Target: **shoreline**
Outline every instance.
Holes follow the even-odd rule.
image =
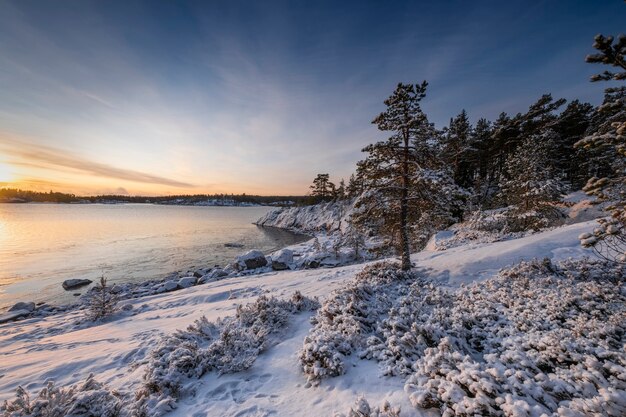
[[[246,276],[258,275],[268,272],[267,268],[260,268],[238,271],[233,268],[239,258],[256,249],[252,248],[245,250],[243,244],[233,243],[225,243],[224,247],[237,248],[243,249],[231,262],[224,265],[215,264],[207,267],[197,267],[193,265],[187,268],[166,273],[160,278],[155,278],[134,282],[115,282],[110,286],[118,298],[118,301],[133,300],[154,295],[173,292],[214,281]],[[75,302],[55,304],[52,300],[35,302],[28,300],[16,300],[0,310],[0,324],[24,320],[29,318],[46,317],[57,314],[80,310],[86,307],[97,283],[93,281],[86,285],[64,290],[68,293],[81,291]],[[272,226],[263,226],[253,222],[259,229],[274,230],[288,233],[301,240],[297,243],[279,247],[268,252],[264,256],[271,259],[272,255],[285,249],[295,248],[312,241],[315,236],[283,228]],[[21,303],[35,303],[35,308],[27,314],[7,320],[2,318],[10,314],[10,309]],[[215,271],[224,271],[227,275],[221,275]],[[24,203],[28,204],[50,204],[48,203]],[[153,204],[151,203],[127,203],[131,204]],[[300,268],[290,268],[287,270],[294,270]],[[196,281],[191,283],[192,276]],[[168,283],[176,282],[177,286]],[[57,203],[61,204],[72,204],[70,203]],[[180,280],[184,280],[181,286]],[[211,274],[215,276],[206,277]]]

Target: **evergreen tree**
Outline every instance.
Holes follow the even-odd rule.
[[[477,122],[475,127],[472,132],[470,140],[472,148],[476,150],[472,161],[473,171],[472,187],[473,203],[480,207],[487,204],[497,189],[497,181],[492,175],[492,167],[494,163],[491,153],[491,144],[493,131],[491,122],[481,117]]]
[[[470,139],[472,130],[466,111],[464,110],[455,118],[451,119],[449,128],[446,130],[444,138],[443,155],[444,161],[449,164],[453,172],[453,176],[456,183],[462,187],[468,188],[472,185],[473,167],[472,163],[476,153],[476,149],[472,147]]]
[[[92,321],[94,321],[105,318],[113,314],[117,309],[118,297],[107,284],[107,279],[102,275],[98,286],[95,286],[88,302],[88,307],[87,314]]]
[[[353,198],[359,196],[363,191],[363,183],[362,179],[358,177],[351,173],[348,184],[346,187],[346,193],[349,198]]]
[[[599,201],[610,201],[611,203],[607,208],[611,218],[599,220],[600,226],[594,230],[593,234],[587,233],[580,236],[583,246],[592,248],[603,257],[626,264],[626,87],[622,87],[605,89],[604,103],[598,108],[599,121],[594,121],[590,134],[576,144],[576,147],[592,151],[598,154],[610,156],[605,160],[609,169],[608,174],[602,178],[592,177],[584,188],[587,193],[597,197]],[[626,62],[624,58],[626,51],[626,36],[620,35],[614,46],[612,36],[596,35],[593,47],[600,52],[586,57],[587,62],[604,64],[626,70]],[[592,77],[592,81],[626,80],[626,71],[614,73],[606,71]]]
[[[618,68],[620,72],[615,73],[608,71],[592,76],[591,81],[597,81],[620,80],[626,80],[626,35],[619,35],[617,41],[613,44],[614,39],[613,36],[605,36],[598,34],[594,39],[593,47],[600,52],[586,56],[586,62],[591,63],[598,63],[612,66]]]
[[[328,200],[334,197],[335,191],[335,185],[331,182],[329,178],[329,174],[318,174],[313,181],[313,185],[310,186],[311,191],[311,195],[318,198],[322,200]]]
[[[422,229],[425,223],[446,216],[452,198],[454,186],[450,177],[436,166],[436,159],[429,144],[433,128],[420,106],[421,99],[425,98],[427,82],[420,84],[399,84],[391,96],[384,103],[388,108],[372,121],[380,130],[393,133],[388,139],[368,146],[362,150],[368,154],[366,158],[358,163],[358,176],[364,180],[365,191],[356,203],[356,221],[361,224],[376,221],[379,232],[387,236],[389,243],[397,248],[401,255],[403,271],[410,269],[411,236],[414,227]]]
[[[574,149],[575,143],[582,139],[590,125],[594,110],[592,105],[588,103],[582,103],[578,100],[574,100],[568,104],[566,108],[559,116],[555,126],[555,130],[558,134],[558,139],[554,150],[552,159],[557,172],[563,175],[566,180],[573,186],[573,189],[580,189],[585,183],[590,176],[589,173],[593,168],[588,156],[579,150]]]
[[[581,235],[583,245],[594,248],[596,252],[606,258],[626,263],[626,87],[607,89],[604,102],[598,109],[601,120],[593,129],[591,133],[576,144],[576,148],[583,149],[592,154],[598,166],[597,175],[590,178],[583,189],[589,194],[596,197],[600,203],[606,201],[611,203],[607,208],[611,218],[599,220],[600,225],[591,236]]]
[[[346,198],[346,187],[344,179],[342,178],[339,183],[339,185],[335,191],[335,198],[342,200]]]
[[[549,130],[541,134],[529,137],[520,144],[514,153],[509,156],[505,164],[505,175],[500,184],[500,196],[506,204],[514,206],[513,215],[518,216],[519,227],[522,231],[531,228],[539,228],[547,217],[558,212],[554,204],[560,200],[565,189],[556,172],[550,168],[549,162],[550,156],[549,150],[554,147],[555,132]]]

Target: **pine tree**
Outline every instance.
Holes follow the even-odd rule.
[[[426,223],[446,216],[455,188],[452,179],[436,165],[436,159],[428,142],[434,130],[420,106],[421,100],[425,97],[427,82],[420,84],[398,84],[394,92],[385,102],[387,109],[372,121],[380,130],[393,133],[388,139],[368,146],[362,150],[368,154],[366,158],[358,163],[358,176],[364,180],[365,191],[356,203],[356,221],[361,224],[374,221],[380,233],[386,236],[390,245],[395,246],[401,255],[403,271],[410,269],[411,236],[414,228],[423,228]]]
[[[602,117],[601,122],[594,126],[592,133],[576,143],[576,147],[592,153],[599,164],[603,169],[601,175],[590,178],[583,189],[590,195],[595,196],[599,202],[611,202],[607,208],[610,218],[599,220],[600,226],[594,230],[593,234],[581,234],[581,241],[584,246],[593,248],[599,255],[611,260],[626,263],[626,87],[607,88],[604,101],[597,111]]]
[[[470,140],[472,132],[472,127],[469,121],[466,111],[462,110],[460,114],[451,120],[448,128],[444,134],[443,155],[443,160],[451,166],[455,182],[462,187],[468,188],[472,185],[473,167],[472,163],[476,153],[476,149],[474,149]]]
[[[599,63],[616,67],[622,72],[612,72],[608,71],[592,76],[591,81],[597,81],[620,80],[626,80],[626,35],[619,35],[617,41],[613,44],[614,39],[613,36],[605,36],[598,34],[594,39],[593,47],[600,52],[586,56],[586,62],[591,63]]]
[[[334,197],[335,191],[335,185],[331,182],[329,178],[329,174],[318,174],[313,181],[313,185],[310,186],[312,196],[317,197],[322,200],[328,200]]]
[[[351,174],[348,184],[346,188],[346,193],[349,198],[353,198],[358,196],[362,194],[363,190],[363,180],[359,177],[354,174]]]
[[[493,131],[491,122],[481,117],[477,122],[475,127],[472,132],[470,140],[472,148],[476,150],[474,158],[472,161],[473,167],[472,193],[473,197],[472,201],[476,206],[481,207],[487,205],[492,196],[497,191],[497,179],[492,176],[492,167],[494,163],[491,153],[491,144]]]
[[[575,149],[574,145],[585,136],[585,133],[590,126],[594,110],[593,106],[588,103],[582,103],[578,100],[574,100],[568,104],[566,108],[559,116],[555,126],[555,131],[558,132],[558,140],[554,149],[552,159],[557,172],[561,173],[568,182],[572,184],[573,189],[580,189],[585,183],[590,176],[590,172],[595,169],[594,164],[584,152]]]
[[[500,196],[507,205],[514,206],[512,214],[517,217],[517,228],[523,230],[530,228],[536,229],[546,225],[546,221],[552,216],[559,213],[554,204],[562,197],[565,188],[557,173],[549,165],[550,154],[549,150],[554,148],[555,132],[548,130],[541,134],[532,136],[522,142],[513,154],[508,157],[505,166],[505,175],[500,184]]]
[[[586,233],[580,236],[582,245],[593,248],[600,256],[619,262],[626,263],[626,87],[606,88],[604,102],[597,110],[601,121],[594,120],[590,134],[578,142],[575,146],[605,156],[609,173],[602,178],[591,177],[584,188],[587,193],[597,197],[599,201],[608,201],[612,203],[606,208],[611,218],[599,220],[599,227],[592,233]],[[600,52],[586,57],[586,62],[604,64],[626,70],[626,62],[624,58],[626,51],[626,36],[620,35],[614,46],[612,36],[596,35],[593,47]],[[606,71],[592,77],[592,81],[626,80],[626,71],[614,73]]]
[[[335,191],[335,198],[342,200],[346,198],[346,187],[344,179],[342,178],[339,183],[339,185]]]

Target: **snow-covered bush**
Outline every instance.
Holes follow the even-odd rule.
[[[567,260],[555,264],[546,259],[522,263],[501,271],[495,278],[451,290],[419,277],[408,280],[398,279],[393,269],[383,266],[368,267],[343,289],[335,291],[317,312],[314,328],[305,340],[300,356],[303,369],[311,382],[316,383],[322,378],[343,373],[345,356],[355,353],[380,362],[383,374],[407,376],[405,390],[417,408],[436,408],[445,416],[620,416],[626,414],[626,266],[598,260]]]
[[[392,407],[388,401],[384,401],[380,407],[371,407],[368,401],[362,396],[357,398],[355,404],[350,409],[347,415],[340,413],[335,413],[334,417],[400,417],[400,407]]]
[[[99,286],[95,286],[91,291],[88,301],[88,307],[87,312],[88,318],[92,321],[96,321],[112,315],[116,311],[117,307],[118,297],[107,284],[107,280],[103,275],[100,279]]]
[[[455,294],[446,315],[437,317],[425,311],[426,318],[414,330],[431,327],[436,339],[412,365],[414,372],[408,379],[405,388],[413,404],[422,408],[438,407],[444,416],[510,416],[577,415],[617,416],[626,413],[626,356],[624,349],[626,330],[626,293],[624,289],[624,271],[601,262],[571,261],[556,266],[547,261],[535,261],[521,264],[501,272],[497,278],[463,288]],[[413,338],[420,335],[412,330]]]
[[[5,417],[116,417],[126,415],[123,411],[122,401],[118,393],[110,390],[104,385],[96,381],[92,374],[84,382],[68,387],[58,387],[50,380],[35,398],[31,398],[28,392],[20,386],[16,391],[16,398],[10,401],[6,401],[0,407],[0,416]]]
[[[470,243],[486,243],[519,238],[531,233],[536,232],[560,225],[564,222],[565,216],[556,208],[550,212],[530,211],[521,212],[514,207],[508,207],[492,210],[477,210],[469,214],[466,220],[451,226],[448,230],[453,233],[450,237],[434,242],[434,250],[444,250]]]
[[[259,296],[254,303],[238,306],[235,316],[219,319],[215,322],[210,322],[204,317],[197,320],[185,330],[164,337],[150,354],[144,377],[144,385],[137,393],[136,413],[151,416],[158,416],[172,408],[177,398],[184,394],[184,383],[192,378],[196,379],[208,372],[214,371],[221,374],[238,372],[249,368],[260,354],[275,342],[274,338],[286,328],[291,314],[313,310],[319,307],[317,300],[306,297],[297,291],[289,300],[281,300],[273,297]]]
[[[397,264],[382,262],[365,267],[350,284],[340,290],[334,291],[319,309],[312,322],[315,326],[305,338],[299,357],[303,372],[307,375],[310,383],[317,384],[323,378],[344,374],[344,358],[357,350],[364,349],[381,316],[389,310],[395,297],[401,294],[411,280],[416,278],[415,273],[402,271]]]

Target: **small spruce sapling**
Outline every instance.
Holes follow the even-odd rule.
[[[107,280],[103,275],[100,279],[99,285],[95,287],[89,301],[88,317],[93,321],[96,321],[111,315],[117,310],[118,297],[111,291],[111,287],[107,286]]]

